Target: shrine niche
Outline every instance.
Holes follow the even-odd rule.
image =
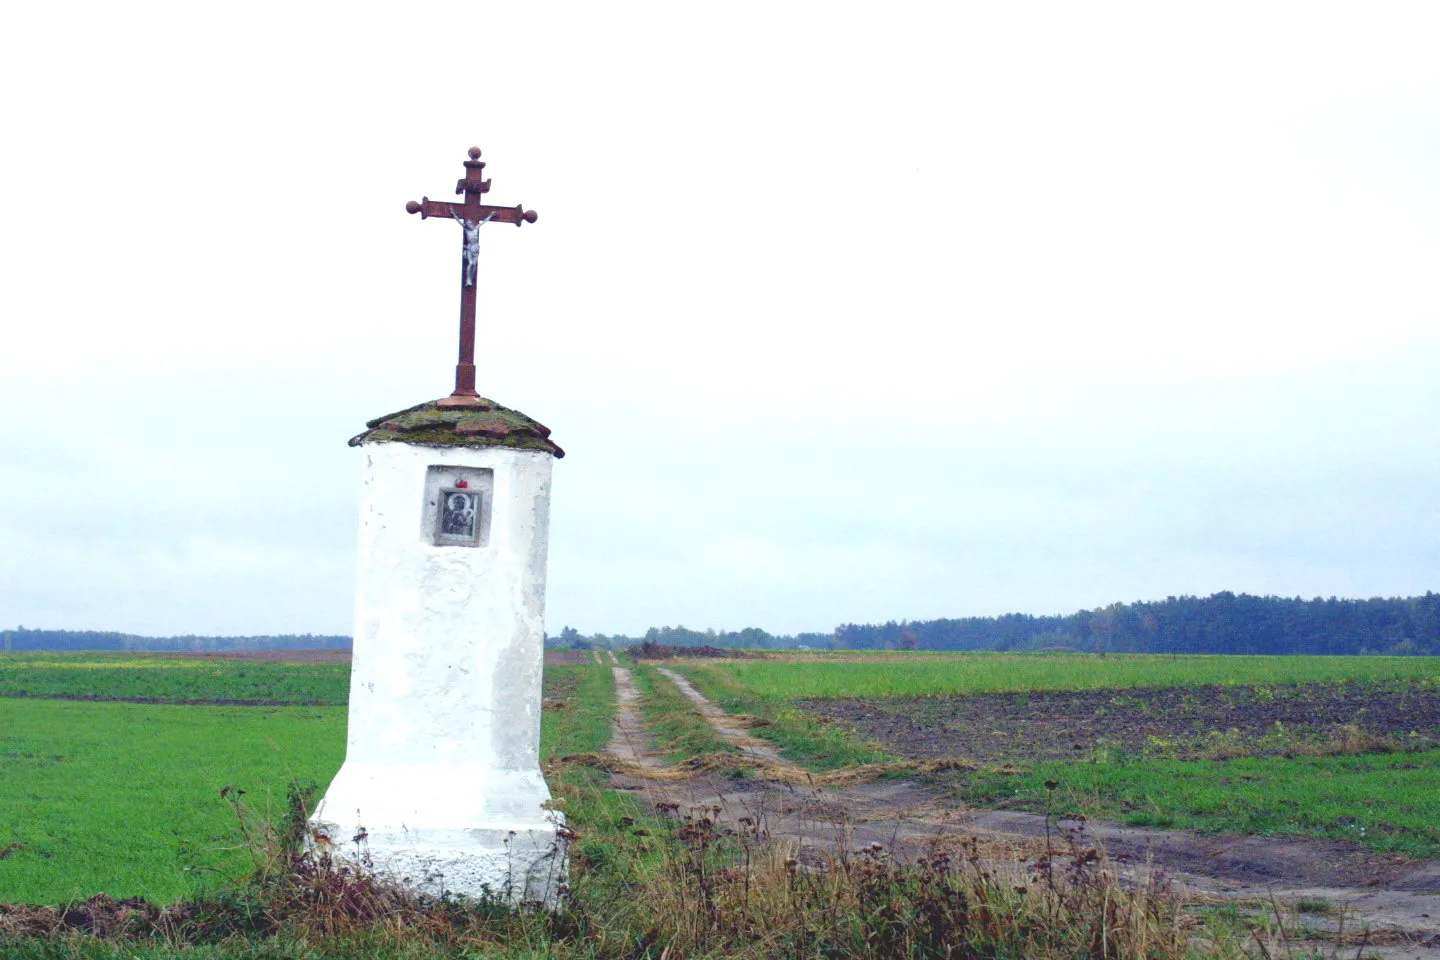
[[[436,546],[482,547],[488,543],[493,498],[494,472],[490,470],[432,464],[427,470],[421,528],[423,539]]]

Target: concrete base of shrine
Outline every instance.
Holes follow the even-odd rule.
[[[312,849],[358,866],[386,881],[423,895],[502,900],[513,905],[558,906],[568,879],[568,856],[562,816],[544,808],[550,794],[538,772],[458,771],[433,767],[376,766],[346,763],[309,821]]]

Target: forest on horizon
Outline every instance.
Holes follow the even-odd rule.
[[[546,641],[554,647],[624,647],[647,641],[660,645],[763,649],[806,647],[811,649],[1001,651],[1070,650],[1104,653],[1376,655],[1440,655],[1440,593],[1430,592],[1417,597],[1355,599],[1258,596],[1223,591],[1207,597],[1183,596],[1128,604],[1119,603],[1066,615],[1040,616],[1026,614],[841,625],[830,634],[810,633],[775,636],[755,627],[733,632],[668,627],[652,628],[642,637],[583,636],[568,627]]]
[[[568,626],[545,639],[548,648],[623,648],[646,642],[668,646],[707,646],[756,649],[902,649],[979,651],[1079,650],[1088,652],[1185,653],[1193,654],[1440,655],[1440,594],[1429,591],[1418,597],[1353,599],[1256,596],[1225,591],[1206,597],[1184,596],[1126,604],[1119,603],[1066,615],[1040,616],[1027,614],[841,625],[829,633],[772,634],[755,626],[738,631],[693,630],[680,626],[651,627],[643,636],[583,634]],[[0,630],[0,651],[97,651],[214,652],[283,649],[350,649],[351,637],[334,635],[204,636],[146,637],[115,632],[26,629]]]
[[[302,634],[297,635],[227,636],[196,636],[149,637],[118,632],[30,629],[20,626],[12,630],[0,630],[0,651],[23,652],[58,651],[213,652],[228,652],[285,649],[350,649],[353,641],[347,636]]]

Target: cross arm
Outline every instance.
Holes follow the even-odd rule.
[[[421,202],[411,201],[406,204],[407,213],[420,213],[422,219],[436,217],[477,222],[488,219],[492,222],[512,223],[519,227],[523,222],[534,223],[539,218],[535,210],[526,211],[521,204],[514,207],[491,206],[483,204],[437,201],[424,197]]]

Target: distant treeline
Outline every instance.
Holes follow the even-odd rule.
[[[211,652],[282,649],[351,648],[352,640],[348,636],[293,635],[231,637],[201,636],[148,637],[112,632],[27,629],[21,626],[13,630],[0,630],[0,651],[110,651]]]
[[[921,621],[893,621],[877,625],[844,624],[829,634],[772,635],[755,627],[736,632],[699,631],[678,627],[651,628],[643,637],[595,635],[587,637],[568,627],[546,642],[556,647],[627,647],[644,642],[677,647],[860,649],[982,650],[986,651],[1065,649],[1098,652],[1349,655],[1354,654],[1440,655],[1440,593],[1408,598],[1337,599],[1265,597],[1225,592],[1206,597],[1182,596],[1153,602],[1119,603],[1067,615],[1039,616],[1024,614]]]
[[[1341,599],[1264,597],[1226,592],[1203,597],[1184,596],[1083,610],[1068,615],[1038,616],[1025,614],[918,621],[893,621],[876,625],[843,624],[830,633],[775,635],[755,627],[738,631],[692,630],[681,626],[652,628],[640,637],[598,634],[585,636],[569,626],[545,641],[550,648],[626,648],[644,643],[668,647],[969,650],[1012,651],[1063,649],[1097,652],[1350,655],[1355,654],[1440,655],[1440,593],[1404,598]],[[187,636],[158,638],[92,631],[28,630],[0,630],[0,649],[11,651],[65,650],[218,651],[352,647],[350,637],[306,635],[234,637]]]

